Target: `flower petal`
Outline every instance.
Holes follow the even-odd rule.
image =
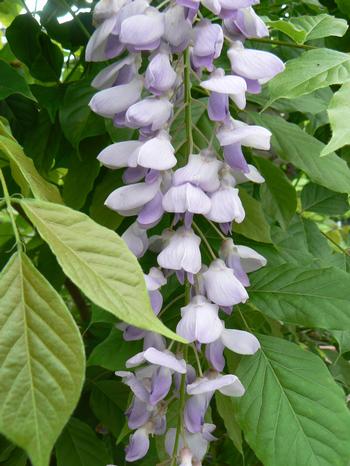
[[[230,350],[239,354],[247,355],[251,355],[256,353],[260,349],[260,344],[257,338],[252,334],[248,332],[239,330],[231,329],[224,329],[221,335],[221,340],[224,345]]]

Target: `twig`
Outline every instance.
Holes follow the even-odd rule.
[[[64,283],[66,288],[71,296],[79,312],[81,318],[83,322],[88,322],[90,319],[90,310],[81,292],[77,286],[68,278],[66,278]]]

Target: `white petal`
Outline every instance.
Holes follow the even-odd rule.
[[[240,223],[244,220],[245,216],[245,212],[242,204],[238,194],[238,189],[229,187],[222,187],[216,192],[211,195],[211,207],[210,211],[206,215],[206,217],[211,220],[218,223],[229,223],[233,221]]]
[[[137,164],[144,167],[161,171],[170,169],[176,165],[177,161],[176,157],[174,155],[174,149],[169,140],[158,136],[145,142],[139,150],[137,156]]]
[[[255,166],[248,164],[249,171],[248,173],[244,173],[240,171],[232,170],[233,175],[236,181],[236,184],[244,183],[248,181],[250,181],[256,183],[261,184],[265,182],[265,180],[258,171]]]
[[[117,189],[111,193],[105,201],[105,205],[113,210],[121,212],[140,208],[152,199],[156,194],[159,188],[160,180],[158,180],[151,184],[144,183],[140,183],[124,186]]]
[[[255,271],[262,267],[263,267],[267,264],[267,260],[261,255],[251,248],[244,246],[237,246],[238,253],[241,259],[241,263],[244,269],[247,273]]]
[[[245,388],[244,387],[240,381],[237,376],[232,376],[230,377],[234,377],[234,379],[231,384],[226,385],[219,389],[219,391],[223,394],[227,396],[234,397],[239,397],[243,396],[245,392]]]
[[[144,359],[148,361],[149,363],[159,365],[163,367],[166,367],[179,373],[184,374],[187,372],[186,363],[183,359],[180,360],[175,357],[172,353],[164,351],[160,351],[154,348],[148,348],[144,353]]]
[[[140,98],[143,85],[141,78],[135,78],[130,83],[116,86],[111,88],[100,91],[94,95],[89,104],[92,111],[106,118],[113,118],[115,114],[120,113],[126,110]]]
[[[163,127],[170,117],[172,113],[173,106],[166,98],[158,98],[148,97],[136,103],[129,108],[126,113],[126,120],[130,127],[141,128],[150,126],[153,131],[155,131]]]
[[[107,40],[109,36],[113,29],[117,19],[113,16],[105,20],[94,32],[89,40],[86,48],[85,57],[86,61],[91,62],[97,62],[106,60],[105,48]]]
[[[123,59],[106,67],[102,71],[97,74],[91,83],[91,86],[98,89],[106,89],[112,87],[115,81],[117,75],[121,68],[122,68],[126,65],[130,65],[135,62],[135,58],[132,54]]]
[[[187,211],[192,213],[201,214],[207,213],[211,207],[211,202],[208,196],[199,188],[189,183],[186,183],[182,185],[171,187],[163,197],[163,207],[165,211],[172,212],[183,213]]]
[[[215,92],[226,94],[234,94],[232,95],[243,93],[247,90],[247,86],[245,81],[242,77],[228,75],[221,77],[212,77],[209,79],[200,83],[201,87],[210,91]]]
[[[260,349],[260,344],[257,338],[252,334],[248,332],[239,330],[231,329],[226,329],[222,331],[221,339],[222,343],[230,350],[239,354],[246,355],[251,355],[256,353]]]
[[[97,159],[105,166],[111,169],[115,169],[129,166],[129,160],[132,153],[143,144],[139,141],[122,141],[124,142],[115,143],[107,147],[98,155]]]
[[[238,143],[244,146],[251,147],[256,149],[265,150],[270,150],[270,141],[272,133],[265,128],[259,126],[253,125],[247,125],[245,124],[237,126],[235,120],[235,127],[229,128],[224,128],[218,131],[217,136],[219,141],[222,146]]]
[[[121,23],[120,40],[123,43],[137,46],[152,43],[160,39],[164,32],[164,19],[162,13],[156,14],[140,14],[129,17]]]

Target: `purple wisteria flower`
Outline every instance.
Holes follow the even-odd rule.
[[[126,370],[115,372],[131,390],[132,396],[125,414],[131,432],[125,458],[129,462],[138,461],[147,454],[154,435],[164,436],[166,452],[179,466],[200,466],[214,437],[215,425],[206,423],[208,410],[215,391],[234,397],[244,396],[245,389],[238,377],[225,372],[225,349],[243,355],[253,355],[261,348],[258,339],[248,331],[227,327],[227,316],[235,306],[248,300],[249,274],[266,265],[266,259],[248,246],[236,244],[231,237],[236,225],[246,220],[246,213],[240,198],[245,183],[263,183],[264,179],[253,165],[249,164],[250,149],[270,151],[271,132],[261,126],[249,124],[231,116],[231,108],[237,116],[246,107],[247,93],[258,93],[263,85],[285,69],[283,62],[272,53],[248,48],[246,39],[268,37],[268,29],[253,8],[260,0],[179,0],[161,3],[155,8],[146,0],[100,0],[95,7],[93,21],[96,28],[86,48],[86,60],[96,62],[116,59],[93,77],[92,85],[97,91],[89,103],[90,109],[118,128],[130,128],[133,136],[124,142],[118,139],[100,152],[97,160],[111,170],[123,170],[121,184],[106,198],[105,205],[120,215],[133,218],[122,223],[122,238],[135,256],[140,258],[149,271],[144,277],[154,314],[161,317],[169,312],[172,327],[195,351],[197,370],[189,364],[188,351],[180,344],[175,347],[159,334],[122,323],[116,324],[126,342],[141,341],[143,350],[126,360]],[[178,429],[167,426],[167,410],[176,399],[184,409],[179,415]],[[223,52],[228,56],[232,70],[225,70],[219,66]],[[216,17],[215,23],[200,13],[201,4]],[[199,107],[206,107],[208,115],[197,117],[194,99]],[[207,143],[204,149],[195,136],[198,132]],[[215,250],[216,241],[225,234],[219,251]],[[209,98],[196,98],[201,92]],[[191,87],[196,81],[196,93]],[[230,48],[223,47],[225,39]],[[204,127],[199,123],[206,118]]]

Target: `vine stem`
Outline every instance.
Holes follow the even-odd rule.
[[[181,380],[180,391],[179,414],[177,422],[176,433],[173,451],[172,458],[171,466],[175,466],[177,461],[177,454],[179,446],[180,434],[183,429],[183,414],[185,406],[186,381],[186,374],[182,374]],[[188,346],[186,345],[184,349],[184,357],[185,361],[187,360]]]
[[[214,260],[218,258],[217,257],[210,245],[207,239],[197,224],[193,221],[192,225],[193,223],[194,228],[198,233],[202,240],[206,246],[210,254]]]
[[[11,198],[7,188],[6,180],[5,179],[2,171],[0,168],[0,182],[3,190],[5,202],[6,202],[7,209],[15,236],[16,244],[18,251],[22,251],[22,245],[18,229],[16,223],[11,204]]]
[[[259,38],[255,38],[253,39],[248,39],[252,42],[263,43],[274,45],[284,46],[302,49],[307,50],[316,49],[316,47],[310,45],[300,44],[280,40],[270,39]]]
[[[187,142],[187,155],[189,156],[193,151],[193,145],[192,122],[192,118],[191,95],[191,75],[190,52],[188,47],[184,54],[184,98],[186,107],[185,108],[185,122]]]
[[[329,241],[335,246],[344,254],[348,256],[350,256],[350,252],[344,248],[340,245],[338,243],[325,233],[320,230],[321,234]]]
[[[89,40],[91,36],[90,32],[87,29],[83,23],[80,19],[71,8],[66,0],[61,0],[73,18],[77,23],[84,34],[87,38]]]

